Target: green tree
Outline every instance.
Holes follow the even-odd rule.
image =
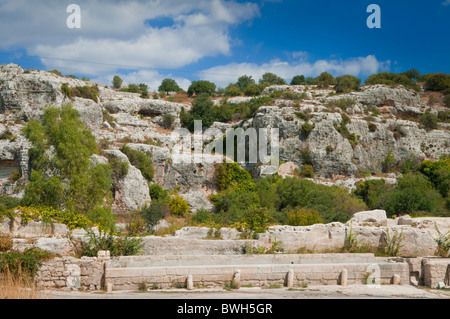
[[[167,93],[168,94],[171,92],[179,92],[182,90],[174,79],[171,79],[167,78],[162,81],[160,86],[159,87],[158,91],[162,91]]]
[[[389,85],[402,85],[406,87],[406,88],[410,88],[416,91],[420,91],[421,90],[420,86],[416,84],[414,80],[403,74],[398,74],[390,72],[379,72],[381,73],[374,74],[368,77],[364,82],[368,85],[380,84]]]
[[[246,96],[257,96],[261,94],[262,92],[262,88],[259,86],[255,84],[252,84],[248,85],[244,92]]]
[[[336,80],[334,76],[331,74],[327,72],[323,72],[316,78],[317,84],[319,88],[327,88],[332,85],[334,85],[336,84]]]
[[[112,81],[113,87],[116,89],[120,89],[123,83],[123,80],[117,75],[115,75]]]
[[[401,75],[404,75],[410,79],[411,79],[417,82],[421,82],[422,80],[422,76],[420,72],[414,68],[405,72],[401,73]]]
[[[420,122],[426,130],[434,130],[439,128],[439,122],[438,124],[439,119],[437,115],[428,111],[426,112],[420,116],[419,120]]]
[[[241,168],[237,163],[224,163],[216,166],[214,178],[215,179],[215,183],[219,190],[225,190],[228,188],[232,187],[236,189],[251,189],[254,185],[250,173]]]
[[[213,106],[214,104],[207,93],[203,93],[198,95],[192,103],[192,107],[189,113],[186,113],[183,109],[180,114],[180,118],[184,126],[192,132],[194,131],[194,121],[198,120],[202,121],[202,126],[204,129],[210,127],[214,122],[218,120],[218,116],[216,111]]]
[[[429,74],[424,74],[423,78],[425,82],[425,88],[426,90],[437,91],[444,91],[450,88],[450,74],[440,73],[431,73]]]
[[[248,86],[252,84],[256,84],[255,80],[251,77],[253,76],[244,75],[240,77],[239,78],[236,84],[239,88],[241,92],[244,92],[247,88]]]
[[[352,91],[358,91],[361,83],[361,79],[356,78],[355,76],[349,75],[344,75],[336,78],[336,84],[334,88],[338,93],[348,93]]]
[[[225,90],[225,96],[230,97],[240,96],[242,93],[242,92],[237,84],[229,84]]]
[[[209,81],[203,80],[199,80],[201,81],[196,81],[192,82],[192,83],[188,89],[188,92],[187,92],[189,96],[198,95],[205,93],[209,95],[210,96],[214,94],[216,90],[216,85],[213,83]]]
[[[105,204],[105,199],[111,199],[112,172],[110,165],[92,165],[91,156],[98,153],[96,141],[89,130],[85,128],[84,123],[79,119],[78,112],[69,104],[60,108],[50,107],[45,110],[42,122],[30,121],[24,129],[24,134],[32,144],[30,151],[30,158],[32,165],[30,180],[25,189],[25,195],[23,201],[25,205],[49,206],[61,210],[65,209],[79,213],[86,213],[95,208]]]
[[[295,76],[292,80],[290,84],[293,85],[307,85],[306,80],[304,75],[297,75],[299,76]]]
[[[268,72],[264,74],[263,74],[261,80],[260,78],[259,84],[266,86],[277,85],[285,85],[287,84],[286,81],[275,74],[273,73]]]

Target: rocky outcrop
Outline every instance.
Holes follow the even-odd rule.
[[[13,113],[16,118],[25,120],[36,119],[41,115],[44,109],[50,106],[60,107],[60,106],[68,103],[72,103],[73,107],[79,111],[81,119],[89,126],[97,126],[101,124],[101,119],[102,109],[100,104],[93,101],[79,98],[68,99],[61,91],[61,86],[66,83],[69,88],[90,85],[94,85],[94,83],[88,83],[84,81],[68,77],[63,77],[49,72],[30,70],[24,70],[17,65],[13,64],[0,67],[0,113]]]
[[[115,181],[115,187],[114,198],[115,202],[112,209],[117,213],[126,213],[130,211],[136,211],[141,209],[151,203],[151,198],[149,194],[148,181],[143,177],[141,171],[129,163],[128,156],[117,150],[109,150],[104,152],[112,157],[117,159],[122,162],[128,163],[128,173],[123,177]]]

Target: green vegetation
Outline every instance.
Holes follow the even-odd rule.
[[[126,145],[125,145],[120,148],[121,152],[125,154],[128,158],[131,164],[140,170],[144,178],[150,181],[154,178],[154,168],[152,162],[151,155],[145,153],[138,150],[132,149]]]
[[[287,84],[285,80],[279,77],[275,74],[269,72],[264,74],[263,74],[259,82],[259,84],[265,87],[273,85],[285,85]]]
[[[275,176],[263,178],[251,183],[246,172],[242,172],[235,175],[248,177],[239,179],[243,182],[232,182],[226,187],[222,187],[220,192],[212,198],[217,213],[203,214],[202,220],[210,220],[219,224],[231,224],[244,221],[244,216],[251,206],[253,214],[259,213],[258,220],[265,220],[269,224],[286,224],[288,213],[298,209],[317,210],[320,218],[327,223],[334,221],[348,221],[353,213],[366,209],[366,205],[360,200],[343,188],[320,185],[310,181],[293,177],[282,179]],[[256,210],[263,207],[265,210]],[[247,220],[244,224],[248,224],[248,215]],[[236,166],[233,170],[239,170]],[[220,178],[225,174],[219,174]]]
[[[304,75],[297,75],[299,76],[294,76],[290,84],[293,85],[307,85],[306,80]]]
[[[52,107],[45,110],[42,122],[34,120],[29,122],[23,131],[25,136],[31,141],[32,147],[29,151],[32,168],[30,180],[25,189],[25,193],[22,205],[29,206],[33,205],[51,207],[58,210],[66,210],[84,214],[98,207],[103,207],[111,197],[112,173],[110,165],[93,165],[90,159],[93,154],[98,154],[98,147],[94,138],[89,130],[85,128],[84,123],[79,119],[77,111],[70,104],[62,106],[60,109]]]
[[[251,85],[255,85],[256,83],[252,76],[242,75],[244,76],[239,77],[239,78],[236,84],[240,91],[243,92]]]
[[[450,160],[444,159],[436,162],[430,161],[424,161],[416,171],[417,166],[408,164],[408,173],[399,178],[397,185],[389,185],[383,180],[369,180],[359,184],[354,192],[354,194],[363,200],[370,209],[383,209],[387,211],[388,216],[408,214],[412,216],[430,215],[433,216],[450,216],[449,194],[450,176]]]
[[[174,79],[170,79],[166,78],[167,79],[164,79],[159,87],[158,91],[162,91],[167,93],[167,95],[171,92],[175,92],[177,93],[181,91],[182,90]]]
[[[317,210],[300,208],[289,210],[286,214],[286,225],[295,226],[306,226],[323,223],[322,217],[321,219]]]
[[[110,251],[111,256],[129,256],[136,255],[140,253],[142,249],[142,239],[136,238],[130,238],[122,236],[116,236],[113,231],[107,232],[100,232],[97,236],[93,231],[89,230],[88,232],[89,240],[88,242],[82,244],[82,255],[89,257],[96,257],[99,251]]]
[[[438,123],[439,119],[437,115],[428,111],[421,115],[419,121],[422,126],[427,130],[434,130],[439,128],[439,124]]]
[[[112,83],[114,88],[116,89],[120,89],[123,83],[123,80],[117,75],[116,74],[113,78]]]
[[[336,79],[334,76],[327,72],[322,72],[316,79],[316,84],[318,87],[319,88],[328,88],[329,86],[336,85]]]
[[[200,94],[204,93],[210,96],[214,94],[216,91],[216,85],[209,81],[201,80],[199,81],[193,81],[189,88],[187,92],[189,96],[200,95]]]
[[[350,119],[346,114],[342,115],[342,120],[340,124],[336,122],[334,124],[334,128],[345,138],[349,141],[352,147],[354,147],[359,144],[358,139],[358,138],[355,133],[350,133],[350,132],[347,127],[347,124],[351,123]]]
[[[431,74],[427,74],[423,75],[423,80],[425,83],[425,88],[426,90],[435,91],[445,91],[449,89],[450,89],[450,74],[440,73],[429,73]],[[449,94],[446,92],[444,92],[444,94]]]
[[[99,90],[97,86],[82,86],[84,87],[79,86],[74,88],[70,88],[65,82],[61,86],[61,91],[65,96],[69,98],[73,97],[77,97],[94,100],[92,101],[97,102],[98,102],[98,96]]]
[[[336,78],[336,84],[334,88],[335,89],[337,93],[348,93],[352,91],[358,91],[360,87],[361,81],[361,79],[359,79],[351,75],[344,75]]]
[[[406,88],[410,88],[418,92],[422,89],[418,86],[414,80],[403,74],[398,74],[390,72],[380,72],[382,73],[375,74],[368,77],[365,82],[368,85],[380,84],[391,85],[402,85],[406,87]]]
[[[27,249],[22,253],[14,251],[0,254],[0,274],[10,273],[13,278],[26,280],[34,278],[38,271],[43,261],[50,259],[51,255],[45,251],[35,248]]]

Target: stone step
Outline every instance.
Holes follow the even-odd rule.
[[[196,287],[223,287],[230,284],[236,273],[240,274],[240,285],[249,285],[257,287],[274,285],[281,286],[285,285],[289,276],[292,287],[303,287],[307,285],[333,285],[340,284],[341,273],[346,269],[346,284],[364,284],[370,274],[377,277],[380,284],[392,284],[394,276],[400,284],[409,284],[409,266],[405,263],[381,262],[379,263],[354,263],[314,264],[247,264],[196,266],[137,267],[121,268],[115,268],[105,267],[105,284],[115,290],[136,290],[142,285],[167,289],[177,287],[183,287],[188,277]]]

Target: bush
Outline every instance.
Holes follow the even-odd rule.
[[[375,74],[368,77],[365,82],[368,85],[380,84],[389,85],[402,85],[407,88],[410,88],[418,92],[422,89],[418,86],[414,80],[409,78],[403,74],[399,74],[388,72],[380,72],[382,73]]]
[[[32,144],[29,154],[32,168],[30,182],[26,185],[23,205],[29,206],[31,205],[52,207],[56,209],[72,211],[76,213],[85,213],[99,206],[103,206],[107,198],[112,198],[111,189],[112,184],[111,169],[110,165],[92,165],[91,156],[98,153],[98,147],[94,137],[79,118],[77,111],[69,104],[58,108],[49,108],[44,111],[42,123],[34,120],[29,122],[23,131],[25,135]],[[49,170],[52,174],[48,174]]]
[[[152,200],[153,201],[167,201],[167,203],[170,199],[169,193],[160,186],[157,184],[151,184],[153,185],[149,186],[149,193]]]
[[[257,96],[261,95],[262,91],[262,88],[259,86],[255,84],[249,84],[245,90],[244,89],[244,94],[247,96]]]
[[[429,73],[431,74],[426,74],[422,77],[425,83],[425,88],[426,90],[437,91],[444,91],[450,88],[450,74],[440,73]]]
[[[13,246],[13,240],[11,235],[7,234],[2,234],[0,231],[0,253],[6,252],[10,250]]]
[[[315,126],[315,125],[308,123],[310,122],[306,122],[302,125],[301,130],[302,134],[306,140],[306,137],[307,139],[313,130],[314,130]]]
[[[173,127],[175,120],[174,116],[169,114],[164,114],[162,120],[162,127],[165,129],[173,129]]]
[[[136,238],[131,238],[119,236],[114,235],[113,231],[105,232],[100,232],[98,237],[94,232],[90,230],[88,231],[89,241],[82,244],[82,252],[83,256],[92,257],[96,257],[99,251],[110,251],[111,256],[131,256],[140,254],[142,250],[142,239]]]
[[[434,130],[439,128],[438,120],[439,122],[439,120],[437,115],[429,112],[427,111],[421,116],[419,120],[421,125],[427,130]]]
[[[252,189],[253,185],[252,179],[250,173],[241,168],[237,163],[224,163],[216,166],[214,177],[215,183],[219,190],[225,190],[229,188],[242,189]]]
[[[169,216],[170,214],[170,208],[167,200],[163,199],[157,199],[153,200],[151,206],[146,207],[141,210],[140,214],[147,224],[148,231],[152,227],[153,227],[161,220]]]
[[[178,195],[174,195],[176,196],[172,197],[169,203],[170,210],[173,215],[176,216],[180,217],[188,215],[190,211],[190,208],[187,201],[182,197]]]
[[[112,81],[113,87],[116,89],[120,89],[122,85],[123,81],[119,76],[115,75]]]
[[[240,96],[242,93],[238,85],[234,84],[230,84],[225,90],[224,94],[226,95],[224,96],[231,97]]]
[[[272,73],[268,72],[264,74],[263,74],[261,80],[260,78],[259,84],[260,84],[267,87],[267,86],[276,85],[285,85],[287,84],[284,79],[283,79]]]
[[[264,232],[267,228],[271,219],[271,215],[268,209],[263,207],[259,207],[252,205],[244,212],[243,217],[243,221],[249,229],[257,233]]]
[[[72,93],[70,88],[69,87],[67,83],[63,83],[61,86],[61,90],[62,94],[63,94],[67,97],[70,98]]]
[[[297,209],[292,209],[287,212],[286,216],[286,220],[285,224],[292,226],[308,226],[318,224],[322,224],[323,220],[321,219],[317,210],[300,208],[295,208]]]
[[[337,106],[338,107],[345,112],[348,108],[352,108],[356,103],[356,102],[354,99],[350,98],[340,98],[342,99],[330,101],[326,106],[329,107]]]
[[[348,93],[352,91],[358,91],[360,87],[361,81],[362,80],[355,77],[356,76],[348,75],[344,75],[336,78],[336,84],[334,88],[338,93]]]
[[[298,76],[294,76],[290,84],[293,85],[307,85],[306,80],[304,75],[300,75]]]
[[[125,154],[128,158],[131,164],[140,170],[144,178],[148,179],[150,181],[154,178],[154,169],[151,157],[148,155],[138,150],[134,150],[125,145],[120,148],[121,152]]]
[[[438,161],[428,161],[430,160],[423,161],[418,170],[424,175],[428,177],[428,178],[434,186],[436,190],[438,190],[443,197],[449,196],[450,192],[450,158],[446,158]]]
[[[198,81],[193,81],[189,88],[187,92],[189,96],[198,95],[204,93],[210,96],[214,94],[216,90],[216,85],[213,83],[208,81],[202,80]]]
[[[236,84],[240,91],[243,92],[251,85],[254,84],[252,85],[256,84],[254,79],[250,76],[245,75],[240,77],[239,77],[237,82]]]
[[[336,84],[336,80],[334,76],[327,72],[322,72],[316,79],[316,80],[318,88],[327,88],[332,85],[334,85]]]
[[[87,86],[81,87],[82,86],[77,86],[71,90],[71,97],[78,97],[86,99],[90,99],[97,103],[98,101],[98,97],[99,91],[98,87],[94,86],[90,87],[91,86]]]
[[[114,231],[116,227],[116,217],[113,213],[111,207],[96,207],[88,212],[86,215],[94,224],[98,225],[99,229],[107,231],[110,230],[110,231]]]
[[[4,274],[9,272],[13,277],[18,279],[22,277],[23,279],[34,278],[43,262],[51,257],[50,254],[42,250],[35,248],[30,249],[26,249],[23,253],[17,252],[11,252],[0,254],[0,273]]]
[[[395,158],[392,152],[393,151],[389,151],[387,155],[385,157],[382,163],[382,170],[384,173],[388,173],[392,171],[394,169],[396,162]]]
[[[450,94],[448,94],[444,96],[443,102],[446,107],[450,107]],[[446,119],[445,122],[448,122],[450,117],[448,114],[450,112],[446,111],[447,113]]]
[[[192,133],[194,130],[194,121],[198,120],[202,121],[202,125],[203,129],[209,128],[214,122],[218,120],[218,116],[215,108],[213,107],[214,103],[210,98],[208,94],[204,93],[197,96],[192,103],[192,107],[189,113],[185,113],[184,108],[180,114],[180,119],[184,127],[188,128]]]
[[[385,180],[381,179],[382,180],[368,180],[364,182],[358,184],[354,193],[357,196],[362,199],[371,210],[384,208],[383,207],[387,199],[387,194],[391,191],[391,187],[386,184]]]
[[[314,168],[312,165],[303,165],[302,170],[301,168],[300,174],[302,177],[309,178],[314,178],[315,175]]]

